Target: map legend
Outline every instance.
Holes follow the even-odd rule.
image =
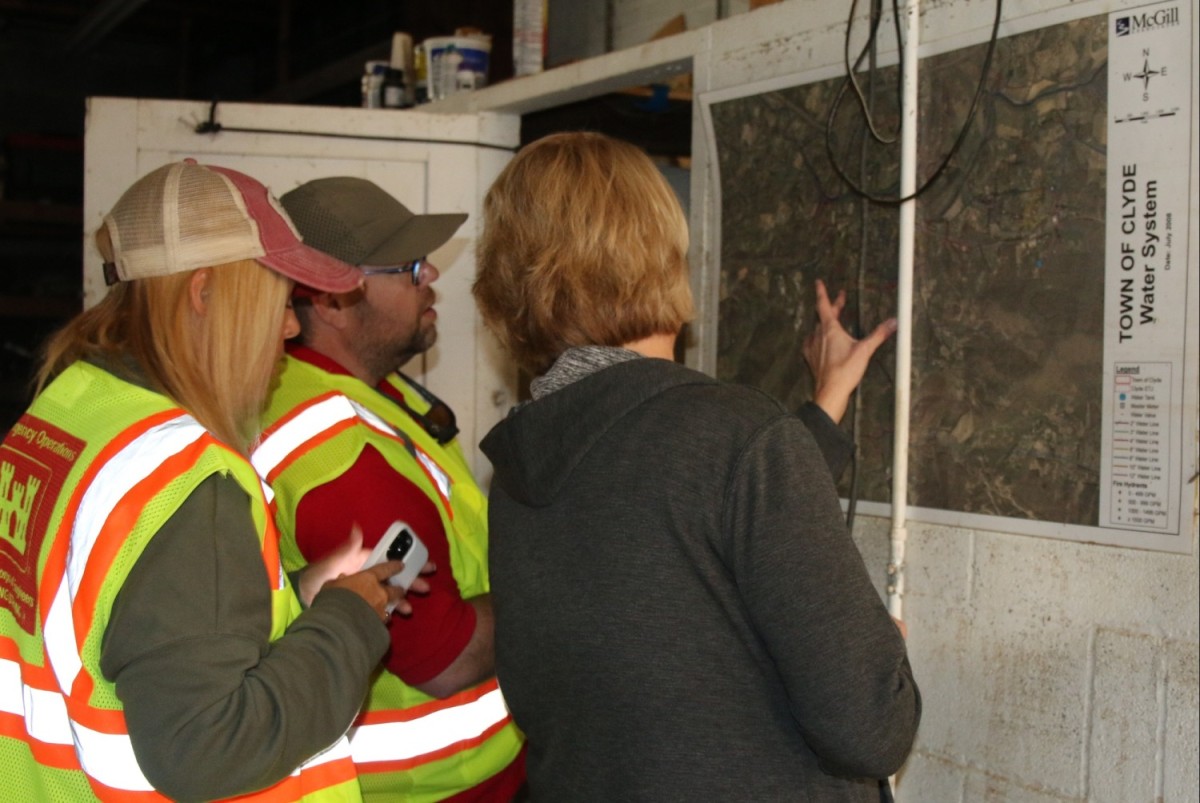
[[[1109,515],[1111,524],[1142,528],[1167,529],[1169,525],[1171,474],[1169,465],[1164,464],[1171,451],[1163,447],[1170,442],[1171,363],[1122,363],[1115,366],[1111,391],[1112,419],[1109,474],[1111,483]]]

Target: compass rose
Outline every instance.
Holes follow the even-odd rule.
[[[1144,90],[1148,90],[1149,83],[1152,76],[1158,75],[1162,74],[1160,70],[1153,70],[1150,68],[1148,59],[1146,59],[1141,72],[1132,74],[1132,77],[1137,78],[1142,80],[1144,84]]]

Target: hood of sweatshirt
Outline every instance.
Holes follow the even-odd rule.
[[[598,441],[632,411],[656,396],[681,385],[716,383],[710,377],[667,360],[640,358],[609,366],[536,400],[514,409],[506,419],[495,426],[481,442],[481,447],[494,467],[494,481],[519,504],[535,507],[549,506],[570,480],[572,473]]]

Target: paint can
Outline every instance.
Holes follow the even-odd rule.
[[[432,37],[423,42],[427,72],[429,99],[437,100],[458,92],[486,87],[491,45],[490,40],[476,37],[454,36],[450,37]]]

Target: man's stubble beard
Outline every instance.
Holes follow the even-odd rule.
[[[395,342],[373,343],[369,348],[369,353],[362,355],[363,362],[369,366],[373,374],[381,379],[402,368],[413,358],[428,351],[436,343],[437,337],[436,325],[426,330],[417,329],[405,342],[399,343]]]

